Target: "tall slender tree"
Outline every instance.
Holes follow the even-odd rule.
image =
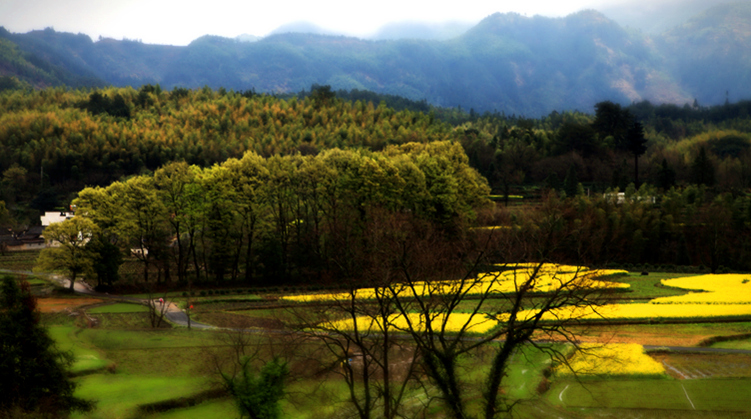
[[[41,251],[35,269],[60,272],[65,273],[69,282],[69,288],[72,292],[76,280],[81,274],[94,272],[94,261],[97,255],[91,248],[87,248],[87,244],[93,238],[97,228],[96,224],[90,219],[79,216],[49,225],[44,231],[43,235],[49,246]]]
[[[75,383],[68,378],[68,368],[72,361],[72,355],[59,351],[45,328],[41,326],[35,298],[31,293],[29,284],[24,280],[19,284],[13,277],[5,276],[2,280],[2,293],[0,299],[0,378],[0,418],[24,417],[28,414],[33,414],[29,417],[54,418],[67,417],[72,411],[89,411],[93,406],[93,402],[74,397]]]
[[[635,121],[630,124],[626,134],[624,148],[634,156],[634,183],[636,187],[639,187],[638,172],[638,158],[645,153],[647,148],[646,145],[647,141],[644,135],[644,130],[642,124],[637,121]]]

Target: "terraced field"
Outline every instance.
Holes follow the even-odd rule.
[[[660,317],[638,318],[634,322],[596,323],[581,326],[578,334],[589,346],[589,360],[571,352],[570,365],[551,363],[550,357],[528,348],[513,356],[503,391],[505,396],[519,401],[515,410],[520,417],[655,417],[745,417],[751,413],[751,353],[677,352],[667,346],[695,347],[697,351],[709,348],[751,350],[751,316],[742,315],[731,318],[702,315],[696,318]],[[40,298],[45,323],[61,346],[73,352],[76,358],[73,372],[79,375],[79,395],[99,400],[97,411],[79,418],[105,418],[232,417],[237,414],[231,399],[218,393],[205,395],[217,382],[206,367],[209,354],[226,346],[225,333],[218,330],[202,331],[171,327],[151,329],[144,306],[84,297]],[[286,301],[278,292],[245,294],[234,292],[194,298],[193,319],[221,327],[241,327],[256,330],[258,345],[266,345],[295,318],[294,311],[317,301]],[[654,274],[647,276],[628,274],[608,279],[621,282],[620,305],[644,304],[674,306],[699,305],[714,307],[727,306],[709,293],[721,293],[722,280],[701,287],[701,281],[714,280],[718,277],[683,279],[677,274]],[[337,374],[330,372],[322,376],[298,375],[284,403],[285,418],[344,417],[348,411],[346,387],[337,384]],[[466,361],[464,381],[475,384],[490,361],[484,355]],[[747,285],[742,277],[727,277],[727,286],[738,287]],[[310,366],[299,360],[294,366],[298,372],[310,370]],[[751,305],[735,296],[731,305]],[[440,409],[431,411],[430,417],[443,418]],[[691,282],[693,293],[678,286]],[[158,411],[149,410],[152,405],[169,406]],[[696,299],[697,282],[704,292]],[[570,373],[569,366],[579,372],[575,379]],[[182,295],[176,294],[172,297],[180,304]],[[641,345],[653,345],[645,352]],[[660,298],[670,298],[670,305]]]

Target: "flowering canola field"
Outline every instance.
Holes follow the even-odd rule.
[[[581,319],[649,319],[672,318],[701,318],[747,316],[751,316],[751,275],[743,274],[710,274],[705,275],[661,280],[663,285],[697,291],[683,295],[657,298],[646,303],[624,304],[612,304],[595,307],[565,307],[543,317],[550,320],[562,317],[573,317]],[[527,312],[524,316],[531,316],[535,312]]]
[[[654,304],[751,304],[751,274],[724,274],[714,275],[710,274],[699,276],[662,280],[662,285],[692,290],[697,290],[705,292],[693,292],[679,296],[657,298],[650,302]]]
[[[569,361],[569,365],[559,364],[555,369],[555,373],[563,376],[576,374],[580,376],[595,375],[665,375],[665,370],[663,365],[646,354],[642,346],[638,344],[611,344],[601,345],[585,344],[580,347],[581,351],[576,353]]]
[[[484,333],[490,330],[497,324],[496,320],[488,318],[482,315],[478,315],[472,316],[468,313],[452,313],[447,320],[445,314],[438,314],[430,317],[430,324],[432,328],[437,329],[443,328],[448,332],[457,332],[464,329],[470,332],[479,333]],[[356,326],[359,331],[381,331],[384,327],[383,319],[365,316],[357,317],[356,324],[350,319],[330,322],[323,327],[333,330],[353,330]],[[411,322],[413,330],[424,330],[428,323],[427,319],[419,313],[412,313],[406,317],[395,314],[390,316],[387,323],[390,330],[402,330],[407,329]]]
[[[517,264],[503,266],[506,270],[481,274],[477,277],[462,280],[431,282],[418,282],[411,284],[394,284],[387,288],[369,288],[357,289],[350,293],[316,294],[286,296],[282,299],[299,302],[365,300],[396,296],[405,298],[418,297],[426,297],[454,293],[472,295],[516,292],[523,288],[541,293],[557,290],[575,289],[628,288],[629,284],[598,280],[604,276],[628,272],[619,270],[591,270],[585,267],[553,264]],[[487,332],[498,324],[498,319],[491,318],[481,313],[474,315],[456,312],[448,315],[437,313],[428,320],[422,314],[412,313],[406,317],[395,314],[388,319],[388,327],[395,330],[404,329],[411,323],[413,330],[423,330],[429,322],[431,328],[454,332],[462,330],[477,333]],[[383,319],[375,319],[370,316],[361,316],[354,321],[350,319],[332,322],[320,326],[335,330],[384,330]]]
[[[657,298],[645,303],[606,304],[601,306],[563,307],[544,314],[543,320],[577,319],[640,320],[671,318],[675,319],[751,316],[751,275],[737,274],[695,276],[662,280],[663,285],[694,291],[684,295]],[[627,288],[629,284],[599,280],[604,276],[621,273],[626,271],[594,270],[577,266],[546,264],[535,274],[536,264],[504,265],[505,270],[481,274],[477,277],[461,281],[419,282],[410,286],[397,284],[387,288],[363,288],[350,293],[298,295],[283,297],[288,300],[305,302],[321,300],[344,301],[352,299],[372,299],[385,296],[414,297],[425,297],[457,292],[469,295],[487,293],[512,293],[524,288],[542,293],[554,290],[575,287],[579,289],[608,288]],[[467,324],[470,332],[485,333],[505,318],[492,319],[481,313],[472,317],[466,313],[452,313],[447,320],[444,314],[436,314],[430,321],[431,327],[437,329],[443,327],[448,332],[459,331]],[[424,328],[428,322],[418,314],[411,314],[409,319],[396,315],[389,319],[390,327],[396,329],[404,328],[409,322],[418,329]],[[362,317],[357,319],[357,327],[361,330],[384,327],[371,318]],[[351,319],[329,324],[336,329],[352,329],[354,325]],[[530,318],[538,313],[535,309],[520,313],[520,318]]]
[[[352,299],[375,299],[380,295],[405,297],[438,295],[454,293],[473,295],[517,292],[523,287],[532,287],[532,292],[548,292],[561,289],[577,288],[581,289],[604,288],[628,288],[629,284],[599,280],[598,278],[610,275],[628,273],[623,270],[591,270],[585,267],[553,264],[544,264],[536,274],[533,270],[540,264],[515,264],[501,266],[507,270],[483,273],[474,278],[458,280],[431,282],[415,282],[409,286],[405,284],[395,284],[386,289],[364,288],[358,289],[351,293],[311,294],[284,296],[285,300],[301,302],[326,301],[344,301]]]

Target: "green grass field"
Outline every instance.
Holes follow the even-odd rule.
[[[682,289],[667,287],[661,285],[661,280],[693,276],[698,274],[667,273],[659,272],[652,272],[647,275],[642,275],[637,272],[633,272],[626,275],[616,276],[611,279],[616,282],[621,282],[630,284],[630,288],[618,293],[617,296],[624,299],[649,299],[686,294],[688,292]]]
[[[0,255],[0,269],[5,269],[19,271],[31,271],[35,265],[40,252],[40,250],[32,250],[28,251],[21,251],[7,252],[3,255]]]
[[[548,402],[571,409],[592,408],[647,410],[705,411],[707,413],[740,413],[751,414],[751,379],[741,379],[670,380],[603,380],[582,382],[565,380],[555,383],[544,397]]]
[[[77,380],[79,387],[76,392],[77,396],[87,399],[97,400],[97,406],[94,412],[83,414],[73,414],[73,418],[113,419],[137,417],[137,409],[138,405],[187,396],[202,391],[206,385],[206,380],[202,377],[190,377],[147,375],[132,375],[120,373],[116,374],[98,374],[82,377]]]
[[[127,303],[114,303],[92,308],[87,310],[87,312],[92,314],[111,313],[127,313],[148,312],[148,308],[144,305]]]
[[[715,343],[710,346],[714,348],[736,349],[747,350],[751,350],[751,339],[742,339],[740,340],[733,340]]]
[[[51,337],[57,342],[58,348],[64,351],[70,351],[74,357],[74,362],[71,368],[71,372],[75,374],[81,374],[90,371],[97,371],[110,366],[111,362],[103,357],[103,355],[88,343],[80,339],[77,332],[81,330],[71,326],[53,326],[48,329]]]
[[[208,389],[216,379],[210,372],[210,352],[222,348],[227,333],[176,328],[150,329],[145,307],[134,304],[114,303],[88,309],[87,313],[98,320],[97,327],[81,329],[81,317],[72,317],[64,313],[43,314],[43,321],[61,349],[71,351],[76,359],[72,371],[77,374],[77,396],[98,400],[96,411],[86,414],[76,414],[73,418],[209,418],[239,418],[234,401],[228,398],[212,399],[194,406],[178,408],[159,413],[146,414],[138,410],[138,405],[192,396]],[[700,379],[644,378],[615,377],[606,379],[594,378],[578,381],[564,377],[544,377],[551,364],[548,356],[532,348],[525,348],[513,356],[503,387],[503,395],[511,400],[521,400],[515,408],[515,417],[528,418],[637,417],[641,418],[748,417],[751,411],[751,373],[734,365],[745,362],[748,356],[694,355],[689,357],[669,353],[663,359],[678,369],[687,371],[729,368],[736,374],[725,373]],[[341,417],[354,412],[347,400],[347,389],[335,373],[320,377],[302,376],[298,374],[288,385],[289,396],[283,403],[283,417],[294,419]],[[714,336],[732,336],[751,333],[751,322],[701,323],[679,324],[646,324],[590,327],[581,329],[581,336],[601,337],[609,333],[618,338],[693,345]],[[290,313],[288,308],[268,308],[247,300],[263,299],[264,295],[232,295],[197,298],[196,316],[200,318],[222,320],[227,314],[254,319],[276,320]],[[687,275],[654,273],[647,276],[632,274],[614,279],[632,284],[631,292],[618,295],[627,300],[682,294],[683,291],[658,286],[661,279],[679,277]],[[462,379],[471,385],[470,399],[479,400],[482,378],[488,369],[490,355],[487,351],[462,360]],[[713,347],[751,349],[751,338],[717,343]],[[413,390],[406,396],[405,405],[415,409],[425,401],[421,391]],[[440,406],[433,402],[426,417],[445,418]],[[272,334],[254,341],[260,347],[279,337]],[[305,371],[305,363],[296,368]]]
[[[218,399],[204,402],[195,406],[175,409],[162,413],[156,413],[144,416],[143,419],[192,419],[215,418],[235,418],[239,416],[234,400],[230,399]]]

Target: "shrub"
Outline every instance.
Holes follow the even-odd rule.
[[[543,394],[549,390],[550,386],[550,384],[549,380],[545,377],[543,377],[541,381],[539,383],[536,389],[536,390],[538,394]]]

